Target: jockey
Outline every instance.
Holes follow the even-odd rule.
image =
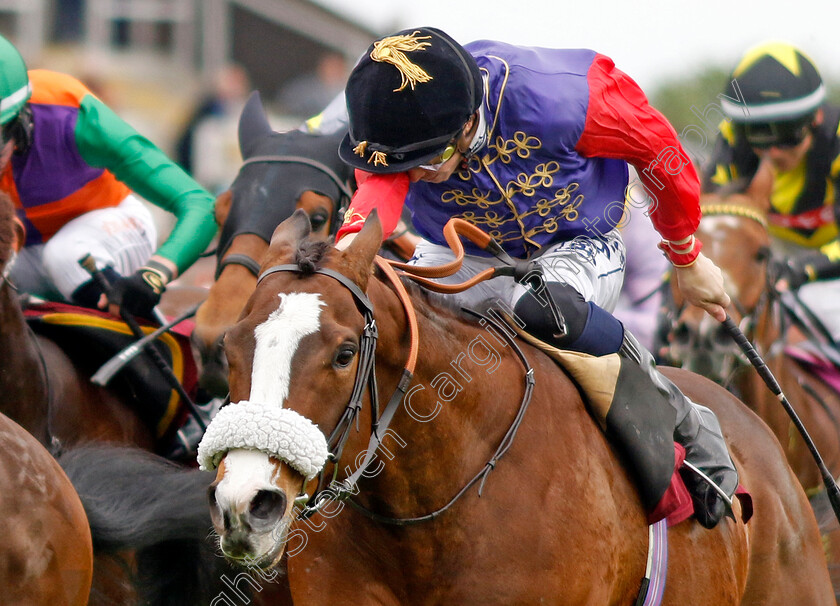
[[[670,420],[675,440],[686,447],[686,457],[731,496],[738,485],[738,475],[729,456],[718,421],[709,409],[694,403],[656,369],[652,357],[611,313],[619,297],[625,265],[625,250],[617,225],[623,215],[629,161],[636,167],[656,207],[651,215],[685,298],[722,320],[729,302],[719,269],[700,252],[701,243],[692,237],[700,219],[698,178],[669,123],[648,104],[640,88],[606,57],[593,51],[518,47],[494,41],[478,41],[463,47],[435,28],[412,28],[376,41],[351,72],[346,89],[349,130],[338,151],[343,160],[357,169],[358,189],[337,236],[339,250],[347,247],[371,210],[377,208],[387,236],[394,227],[404,203],[411,209],[413,224],[423,238],[411,263],[422,266],[444,264],[453,258],[441,231],[450,217],[461,217],[487,231],[512,257],[536,262],[564,319],[560,323],[526,287],[506,277],[483,282],[456,296],[465,307],[500,299],[524,322],[529,332],[556,347],[596,355],[615,354],[638,370],[649,401],[670,402]],[[707,482],[688,482],[699,522],[713,528],[725,512],[724,500]],[[465,243],[468,254],[460,271],[444,282],[461,282],[494,263],[482,250]]]
[[[168,282],[194,263],[215,235],[214,198],[148,140],[121,119],[80,82],[70,76],[46,70],[27,70],[21,55],[9,41],[0,36],[0,122],[2,126],[1,177],[0,189],[10,195],[26,228],[26,242],[12,269],[11,278],[20,290],[52,300],[67,301],[92,308],[110,303],[110,312],[119,314],[119,304],[135,315],[153,319],[152,312]],[[178,219],[168,238],[156,251],[157,235],[152,216],[137,195],[174,214]],[[90,252],[111,283],[115,300],[108,302],[99,286],[77,261]]]
[[[721,94],[721,107],[727,119],[719,124],[720,131],[713,156],[703,172],[703,190],[713,192],[738,185],[745,190],[758,172],[760,164],[773,174],[768,221],[774,249],[787,263],[779,270],[790,288],[798,288],[799,297],[821,320],[835,341],[840,341],[840,299],[836,295],[840,286],[840,243],[838,239],[838,219],[840,215],[840,107],[825,102],[826,92],[822,79],[814,63],[798,49],[786,43],[773,42],[761,44],[747,51],[734,70],[730,80],[737,84],[736,98]]]

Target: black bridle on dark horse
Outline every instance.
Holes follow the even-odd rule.
[[[314,168],[328,177],[338,189],[340,194],[339,199],[335,201],[335,208],[331,218],[330,234],[338,230],[338,220],[352,197],[352,192],[348,184],[344,181],[329,167],[323,163],[308,157],[292,155],[258,155],[246,159],[240,168],[240,173],[245,166],[256,163],[277,163],[302,165]],[[233,253],[222,258],[231,239],[237,234],[232,234],[227,242],[219,242],[219,259],[214,279],[218,278],[225,267],[230,264],[245,266],[255,277],[259,276],[260,263],[245,254]]]

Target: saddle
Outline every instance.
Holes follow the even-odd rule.
[[[34,332],[56,343],[85,375],[93,375],[101,365],[137,340],[126,323],[104,312],[62,303],[27,303],[23,311],[27,322]],[[180,426],[186,418],[186,406],[177,392],[171,388],[163,373],[146,353],[137,356],[115,375],[107,386],[129,403],[158,439],[162,439]],[[197,391],[197,373],[189,342],[191,323],[183,322],[151,344],[161,354],[192,399]],[[157,327],[137,319],[145,333],[151,332]]]
[[[694,512],[693,502],[682,475],[686,453],[684,447],[668,436],[667,440],[650,439],[659,432],[654,421],[648,429],[640,426],[655,415],[633,414],[634,421],[630,423],[622,419],[622,410],[634,407],[628,402],[639,400],[634,398],[632,380],[623,385],[618,381],[621,370],[621,362],[618,355],[594,356],[584,353],[559,349],[522,330],[511,321],[507,325],[516,330],[518,336],[545,353],[575,382],[588,409],[627,468],[638,489],[647,513],[647,522],[652,525],[664,519],[669,528],[691,517]],[[741,510],[732,512],[746,522],[752,517],[751,496],[740,484],[736,490],[732,505]],[[673,460],[673,465],[662,463]]]

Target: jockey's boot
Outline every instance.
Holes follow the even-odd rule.
[[[672,382],[657,370],[653,356],[626,329],[618,354],[623,357],[636,362],[650,378],[654,386],[666,397],[676,413],[676,426],[673,439],[685,448],[687,462],[695,466],[720,488],[731,499],[738,485],[738,475],[727,449],[718,420],[711,410],[692,401]],[[727,506],[718,491],[691,469],[682,474],[694,502],[695,516],[699,523],[706,528],[713,528],[727,511]]]
[[[198,445],[203,436],[204,431],[196,420],[194,414],[190,413],[182,427],[178,429],[171,444],[163,454],[167,459],[178,461],[184,461],[188,459],[194,459],[197,455]],[[204,424],[208,425],[224,403],[224,398],[215,398],[206,403],[196,403],[196,408],[199,413]]]

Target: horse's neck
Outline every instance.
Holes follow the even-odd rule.
[[[751,321],[752,325],[745,330],[748,337],[756,347],[758,352],[769,365],[773,364],[783,356],[783,348],[780,340],[784,339],[781,316],[778,304],[768,292],[761,296],[767,297],[764,303],[758,303],[761,307]]]
[[[4,396],[0,400],[0,411],[14,420],[37,437],[42,428],[47,404],[47,392],[43,377],[45,370],[32,335],[27,326],[14,291],[4,282],[0,290],[0,359],[0,392]]]
[[[416,515],[442,506],[487,463],[508,429],[522,400],[525,369],[511,346],[488,330],[464,320],[448,310],[438,310],[421,295],[413,294],[420,342],[416,369],[409,389],[383,443],[386,450],[383,471],[377,478],[378,490],[388,493],[386,499],[396,515]],[[377,287],[368,290],[377,312],[381,346],[378,350],[377,362],[380,402],[388,402],[408,356],[408,330],[403,307],[391,289],[377,282]],[[384,320],[379,312],[384,309],[389,311]]]

